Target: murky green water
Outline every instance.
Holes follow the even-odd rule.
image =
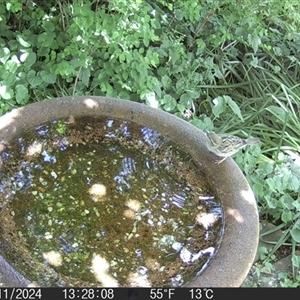
[[[2,154],[3,165],[1,169],[1,238],[2,252],[11,261],[29,278],[47,286],[67,285],[80,286],[181,286],[202,272],[213,257],[219,245],[223,229],[223,223],[221,207],[210,193],[204,178],[188,155],[166,138],[151,129],[132,124],[126,121],[85,119],[79,120],[60,121],[41,126],[21,137]]]

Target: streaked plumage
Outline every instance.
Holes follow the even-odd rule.
[[[253,138],[243,139],[239,137],[230,135],[222,134],[217,134],[213,132],[204,132],[206,133],[207,141],[207,148],[216,155],[224,158],[217,162],[219,164],[223,162],[227,157],[231,156],[237,152],[242,148],[243,148],[248,145],[256,144],[260,144],[260,140],[257,138]]]

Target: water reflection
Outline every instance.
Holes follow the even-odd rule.
[[[154,150],[163,147],[161,146],[169,140],[165,137],[162,137],[160,133],[147,127],[142,127],[141,130],[141,132],[143,136],[144,141],[154,149]]]

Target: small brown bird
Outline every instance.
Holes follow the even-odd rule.
[[[222,134],[217,134],[214,132],[209,132],[205,132],[207,139],[207,146],[208,150],[219,156],[224,158],[219,161],[215,162],[218,164],[222,163],[227,157],[231,156],[240,150],[248,145],[257,144],[259,145],[261,143],[259,138],[253,138],[243,139],[239,137],[230,135]]]

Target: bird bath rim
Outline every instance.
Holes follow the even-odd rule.
[[[160,110],[138,103],[130,101],[96,96],[84,96],[82,97],[69,97],[46,100],[28,105],[14,110],[0,117],[0,152],[9,141],[20,135],[27,128],[32,128],[55,119],[66,119],[71,115],[75,117],[84,116],[103,116],[131,121],[151,128],[170,138],[189,153],[205,174],[211,183],[212,188],[222,202],[225,222],[225,230],[220,248],[210,264],[203,274],[186,285],[190,287],[237,287],[241,285],[248,273],[254,260],[258,244],[259,230],[258,212],[254,196],[243,174],[231,158],[220,165],[215,164],[215,156],[207,150],[205,133],[182,119]],[[28,286],[31,282],[15,270],[0,255],[0,266],[4,275],[11,279],[11,286]]]

